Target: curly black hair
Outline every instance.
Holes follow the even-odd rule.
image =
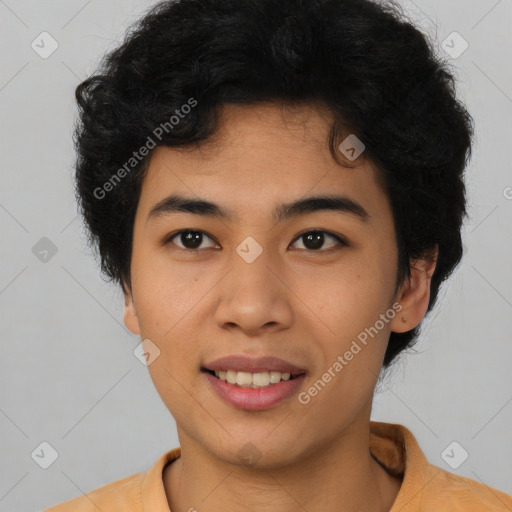
[[[225,104],[247,105],[274,100],[289,104],[316,103],[326,105],[334,117],[328,145],[334,158],[340,162],[339,135],[344,132],[356,134],[366,147],[364,155],[376,165],[392,206],[399,254],[397,285],[410,275],[410,261],[430,253],[437,245],[438,253],[428,309],[434,306],[441,283],[450,275],[462,257],[461,226],[466,214],[464,171],[471,155],[473,119],[456,96],[456,81],[446,61],[437,55],[431,42],[405,17],[400,6],[392,2],[379,3],[375,0],[166,0],[155,5],[126,33],[123,43],[104,56],[96,73],[75,88],[79,112],[74,134],[76,152],[76,197],[88,231],[90,245],[100,253],[102,274],[121,285],[124,291],[129,288],[133,225],[144,175],[154,146],[187,146],[207,142],[215,132],[220,108]],[[397,355],[417,341],[419,326],[408,333],[391,333],[383,365],[387,368]]]

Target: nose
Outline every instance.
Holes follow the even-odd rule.
[[[215,312],[215,320],[219,326],[224,329],[234,330],[239,329],[247,335],[256,335],[270,331],[277,331],[289,328],[293,319],[293,314],[291,305],[292,293],[286,278],[285,271],[276,261],[271,262],[265,250],[255,260],[250,263],[237,254],[234,255],[232,268],[218,286],[216,291],[219,295]]]

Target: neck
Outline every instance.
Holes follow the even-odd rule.
[[[365,426],[352,426],[331,442],[321,447],[315,447],[315,452],[306,454],[279,467],[239,466],[220,460],[205,450],[192,439],[180,432],[181,457],[164,469],[164,485],[171,512],[199,511],[220,512],[226,510],[237,512],[256,510],[263,512],[273,512],[278,509],[283,512],[296,512],[298,508],[312,512],[345,512],[363,510],[374,512],[389,512],[400,487],[400,481],[387,473],[371,455],[369,449],[369,419]]]

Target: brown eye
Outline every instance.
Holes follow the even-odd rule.
[[[314,230],[303,233],[296,238],[294,241],[303,240],[303,245],[305,249],[310,251],[317,252],[321,252],[320,249],[331,249],[337,245],[341,246],[345,246],[348,244],[342,238],[336,235],[329,233],[325,231],[317,230]],[[328,248],[323,247],[325,243],[325,240],[334,240],[334,244],[331,244]]]
[[[197,250],[201,245],[205,239],[213,240],[207,235],[202,231],[187,229],[189,230],[182,230],[168,238],[165,243],[172,243],[185,250]]]
[[[349,245],[341,236],[330,233],[326,231],[318,230],[310,230],[299,235],[294,242],[301,240],[303,241],[303,249],[312,252],[323,252],[334,248],[337,246],[341,247]],[[172,243],[181,249],[196,252],[202,249],[215,248],[217,246],[214,240],[204,232],[199,230],[186,229],[178,232],[166,238],[164,244]],[[207,240],[211,241],[211,246],[200,247]],[[326,248],[325,244],[331,240],[331,242]]]

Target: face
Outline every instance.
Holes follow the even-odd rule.
[[[153,153],[143,184],[134,226],[130,292],[126,294],[125,322],[131,331],[152,342],[147,351],[160,354],[148,366],[155,387],[177,423],[182,449],[187,445],[226,462],[241,464],[240,451],[249,441],[263,467],[294,462],[333,442],[355,425],[368,421],[373,393],[391,330],[400,330],[400,315],[396,307],[397,251],[393,219],[388,198],[378,184],[376,170],[362,156],[353,168],[341,166],[332,159],[327,143],[331,118],[326,113],[307,105],[288,110],[274,104],[251,106],[225,106],[213,143],[192,149],[158,148]],[[225,356],[247,357],[250,363],[263,356],[284,360],[298,375],[259,390],[226,383],[204,370]],[[281,218],[275,217],[276,207],[319,196],[340,197],[337,209],[325,207],[325,201],[295,212],[281,208]],[[168,196],[212,202],[220,209],[215,215],[213,207],[180,211]],[[265,371],[282,367],[267,360],[253,365],[248,373],[263,373],[256,382],[265,383]],[[225,363],[224,370],[249,369],[238,360]]]

